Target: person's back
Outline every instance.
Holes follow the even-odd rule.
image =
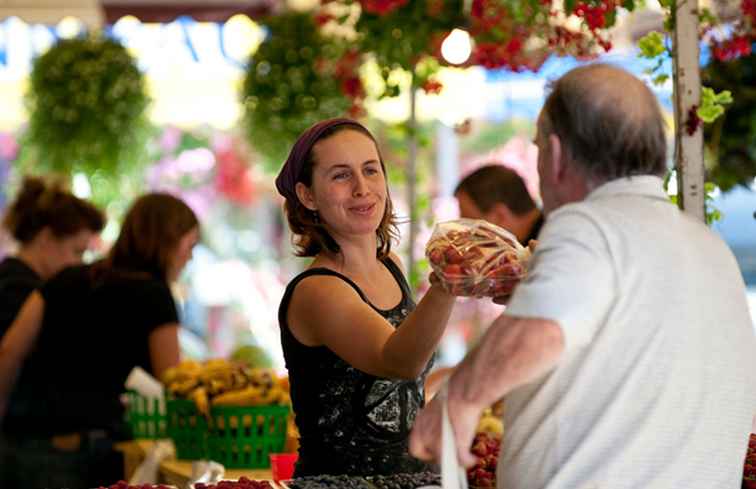
[[[606,286],[595,293],[606,296],[594,303],[607,305],[605,310],[571,311],[561,319],[565,328],[573,328],[569,346],[558,368],[540,380],[512,392],[507,399],[506,425],[510,427],[502,446],[499,481],[506,487],[569,488],[739,488],[751,418],[756,410],[756,346],[742,280],[734,258],[723,242],[702,224],[679,211],[664,195],[659,177],[645,176],[611,181],[597,188],[581,203],[565,205],[550,216],[542,231],[539,254],[560,253],[565,242],[591,249],[592,262],[574,263],[576,270],[556,270],[533,264],[539,275],[579,272],[578,268],[591,267],[595,270],[582,276]],[[570,303],[570,294],[584,294],[585,289],[572,291],[552,300]]]
[[[123,407],[119,400],[127,376],[135,365],[153,373],[150,357],[149,336],[155,329],[164,325],[177,323],[176,307],[167,284],[148,275],[132,276],[109,272],[105,277],[95,277],[91,266],[68,268],[53,278],[40,289],[46,305],[42,329],[35,350],[29,357],[17,386],[17,392],[4,426],[8,433],[47,436],[62,432],[79,432],[105,428],[123,436]]]

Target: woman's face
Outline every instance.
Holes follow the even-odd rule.
[[[199,229],[195,227],[182,236],[180,239],[173,254],[172,254],[167,273],[167,277],[170,283],[177,280],[187,263],[192,257],[193,249],[199,240]]]
[[[301,202],[311,210],[317,211],[320,220],[335,238],[370,234],[374,235],[385,213],[387,196],[386,180],[375,143],[369,137],[358,131],[347,129],[339,132],[315,144],[313,148],[315,165],[313,169],[312,186],[308,188],[302,184],[298,184]]]
[[[45,271],[49,278],[53,276],[65,268],[82,264],[85,251],[87,251],[92,240],[95,235],[91,230],[83,229],[74,234],[61,237],[56,237],[48,228],[41,232],[46,233],[45,240],[46,245],[45,260]]]

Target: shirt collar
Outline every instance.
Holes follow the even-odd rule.
[[[658,199],[669,200],[669,199],[663,187],[663,181],[661,177],[650,175],[640,175],[615,179],[604,183],[589,193],[585,200],[593,200],[622,195],[626,195]]]

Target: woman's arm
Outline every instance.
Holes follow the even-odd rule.
[[[311,346],[324,345],[357,369],[379,377],[409,379],[417,378],[428,363],[440,340],[451,312],[455,298],[434,284],[414,309],[397,330],[366,303],[352,287],[339,278],[331,276],[312,276],[301,281],[295,290],[288,311],[288,322],[293,334],[302,342]],[[302,341],[303,334],[310,341]]]
[[[3,416],[7,408],[8,401],[18,375],[25,360],[32,348],[39,334],[44,313],[45,303],[43,297],[38,291],[34,291],[26,301],[8,330],[0,342],[0,420]]]
[[[177,365],[179,362],[179,350],[178,331],[179,325],[174,323],[169,323],[158,327],[149,334],[148,341],[152,370],[152,375],[159,379],[161,378],[164,371],[170,367]]]

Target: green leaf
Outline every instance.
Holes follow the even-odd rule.
[[[697,115],[706,123],[711,123],[724,113],[724,108],[720,105],[708,105],[706,106],[702,106],[697,109]]]
[[[667,74],[660,74],[653,78],[653,83],[656,85],[662,85],[669,79],[669,75]]]
[[[653,59],[661,55],[665,52],[664,39],[661,33],[653,31],[648,34],[639,40],[638,45],[641,52],[640,56],[643,58]]]
[[[628,11],[632,11],[634,10],[636,5],[634,0],[624,0],[622,4],[622,7]]]
[[[571,14],[574,10],[576,4],[576,0],[565,0],[564,2],[564,6],[565,14],[567,15]]]

